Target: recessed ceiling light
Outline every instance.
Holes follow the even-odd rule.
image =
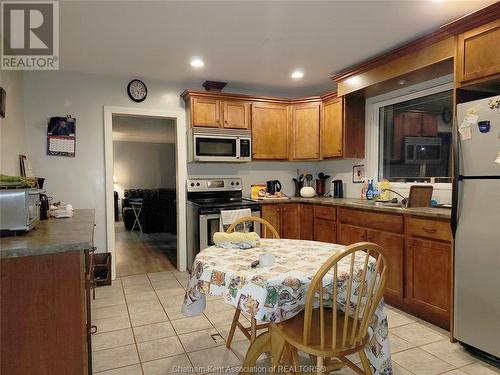
[[[446,0],[444,0],[432,0],[432,2],[442,2]]]
[[[198,57],[193,57],[190,62],[191,67],[196,68],[201,68],[205,65],[202,59]]]
[[[398,82],[399,85],[403,85],[406,84],[407,81],[404,79],[400,79]]]
[[[291,78],[295,79],[299,79],[303,78],[304,74],[301,70],[296,70],[292,72],[291,77]]]

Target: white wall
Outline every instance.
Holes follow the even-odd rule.
[[[126,89],[129,79],[116,77],[69,73],[59,71],[49,72],[35,71],[37,72],[26,72],[24,79],[26,140],[29,155],[32,161],[35,174],[46,178],[45,185],[49,195],[63,202],[71,203],[76,208],[94,208],[96,212],[96,243],[99,251],[106,251],[105,217],[106,213],[105,200],[105,183],[103,105],[144,108],[169,111],[185,110],[180,94],[184,88],[158,82],[145,82],[148,86],[148,98],[142,103],[134,103],[127,96]],[[47,119],[52,116],[64,116],[70,114],[76,118],[76,154],[75,158],[46,156],[46,135]],[[178,131],[186,131],[185,126]]]
[[[139,189],[176,188],[176,167],[175,144],[167,143],[131,142],[113,141],[115,189],[118,192],[120,197],[123,197],[123,189]]]
[[[27,152],[24,124],[24,118],[23,103],[24,99],[23,72],[19,71],[8,71],[0,70],[0,86],[6,90],[6,114],[5,118],[0,120],[0,138],[1,142],[0,159],[0,173],[11,175],[20,175],[19,155]]]

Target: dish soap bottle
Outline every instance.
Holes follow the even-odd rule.
[[[373,179],[370,179],[368,183],[368,187],[366,193],[366,199],[371,200],[373,199]]]

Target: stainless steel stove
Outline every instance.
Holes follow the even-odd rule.
[[[242,180],[239,178],[216,178],[212,179],[191,179],[187,180],[187,195],[188,201],[187,226],[188,268],[191,268],[196,255],[200,250],[213,245],[212,237],[214,233],[220,230],[220,214],[221,210],[232,210],[250,208],[253,216],[260,216],[260,204],[259,202],[248,199],[242,197]]]

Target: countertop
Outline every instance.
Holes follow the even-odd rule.
[[[72,218],[66,218],[56,219],[52,217],[47,220],[42,221],[32,230],[24,234],[0,238],[0,258],[10,258],[50,254],[71,251],[80,251],[88,249],[92,246],[92,240],[94,224],[94,210],[88,209],[76,209]]]
[[[402,214],[412,216],[420,216],[424,217],[449,220],[451,216],[451,209],[447,208],[426,207],[414,208],[405,208],[389,206],[385,206],[382,204],[376,204],[372,201],[350,198],[312,197],[314,198],[291,197],[287,199],[271,199],[257,200],[262,204],[291,203],[311,203],[347,207],[375,211]]]

